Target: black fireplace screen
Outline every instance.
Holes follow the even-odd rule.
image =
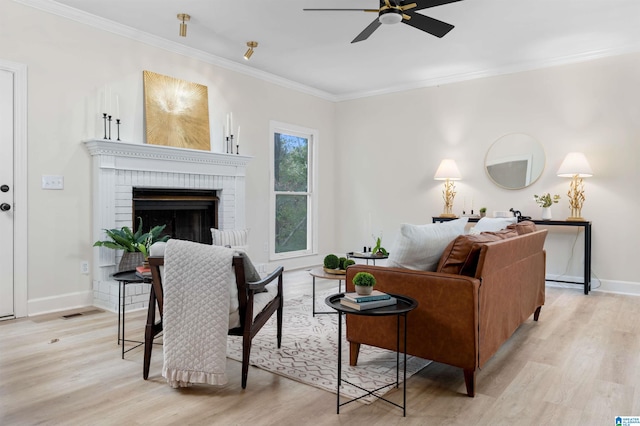
[[[132,210],[133,214],[134,232],[138,224],[138,217],[142,217],[143,229],[144,233],[156,225],[166,225],[163,235],[169,235],[173,238],[209,244],[213,243],[210,229],[219,227],[217,214],[218,198],[213,190],[174,189],[158,188],[133,188],[133,203]]]

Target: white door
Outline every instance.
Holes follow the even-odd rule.
[[[14,210],[14,191],[13,172],[14,166],[13,162],[14,156],[13,152],[14,142],[14,73],[0,69],[0,318],[14,316],[14,222],[13,216]]]

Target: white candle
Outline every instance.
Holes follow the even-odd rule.
[[[226,121],[225,136],[227,137],[229,136],[230,122],[230,117],[228,112],[226,116]]]
[[[230,135],[233,135],[233,121],[232,112],[230,112],[229,115],[229,129]]]
[[[105,84],[103,95],[103,113],[107,113],[107,87]]]
[[[240,134],[240,126],[238,126],[238,129],[236,137],[236,142],[237,146],[239,146]]]
[[[119,96],[116,96],[116,118],[120,118],[119,101]]]

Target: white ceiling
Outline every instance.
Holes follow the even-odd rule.
[[[640,50],[640,0],[465,0],[424,10],[420,13],[456,25],[442,40],[404,24],[382,25],[367,41],[351,44],[351,40],[378,16],[374,13],[356,12],[304,12],[302,8],[378,8],[378,0],[60,0],[15,0],[20,2],[115,32],[192,55],[223,66],[288,85],[334,100],[347,99],[579,61]],[[187,38],[179,37],[178,12],[191,15]],[[250,61],[242,59],[248,40],[257,40],[259,45]]]

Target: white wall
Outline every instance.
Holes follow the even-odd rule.
[[[68,308],[79,300],[91,300],[91,276],[80,274],[80,261],[91,259],[93,239],[91,233],[91,158],[80,141],[103,136],[102,122],[98,115],[99,92],[106,86],[119,95],[122,124],[122,141],[142,142],[144,134],[143,120],[142,71],[147,70],[208,86],[210,117],[214,149],[221,150],[222,124],[227,112],[233,111],[235,123],[242,126],[241,150],[243,154],[253,156],[247,171],[247,198],[246,221],[250,230],[250,254],[256,263],[269,262],[263,248],[268,239],[268,155],[269,119],[319,129],[319,163],[331,163],[333,157],[335,105],[330,102],[187,57],[176,54],[6,0],[0,0],[0,53],[2,59],[27,64],[29,89],[28,106],[29,255],[28,298],[30,315],[44,311]],[[320,203],[325,211],[334,212],[334,174],[323,175],[319,188]],[[333,242],[334,214],[322,214],[319,227],[330,231],[321,233],[318,252],[325,253]],[[43,174],[64,176],[64,191],[45,191],[40,188],[40,179]],[[287,269],[305,264],[321,262],[321,256],[281,262]]]
[[[402,222],[427,223],[442,210],[441,184],[432,177],[441,158],[454,157],[465,179],[457,183],[456,212],[461,212],[464,198],[476,208],[486,206],[489,212],[516,207],[526,215],[539,216],[532,194],[549,191],[563,195],[561,203],[552,208],[556,219],[568,216],[567,181],[554,175],[566,152],[577,150],[585,152],[596,175],[586,181],[587,200],[582,214],[594,222],[593,271],[612,290],[640,289],[640,267],[633,249],[639,232],[629,217],[638,209],[640,100],[640,53],[585,63],[344,102],[336,104],[97,29],[6,0],[0,0],[0,53],[2,59],[27,64],[29,91],[29,219],[29,301],[33,314],[45,309],[66,309],[77,294],[91,294],[91,277],[79,273],[79,261],[90,258],[92,242],[91,227],[90,158],[80,140],[102,135],[97,112],[97,93],[106,85],[120,95],[123,141],[139,141],[143,139],[142,102],[142,70],[148,70],[208,86],[214,150],[220,143],[221,126],[226,113],[233,110],[235,122],[242,126],[241,152],[255,157],[248,167],[246,220],[250,233],[251,255],[258,264],[268,260],[262,249],[268,238],[268,145],[269,119],[319,129],[320,242],[318,256],[283,262],[286,269],[320,263],[325,253],[352,250],[373,244],[369,233],[383,231],[383,244],[389,249]],[[491,184],[482,167],[485,152],[496,139],[509,132],[526,133],[541,141],[547,154],[547,166],[541,179],[528,189],[510,192]],[[555,232],[549,239],[549,274],[580,275],[581,239],[577,242],[573,259],[569,255],[575,237]],[[64,175],[64,191],[44,191],[39,187],[42,174]]]
[[[534,203],[533,195],[549,191],[563,196],[560,202],[552,207],[554,218],[563,219],[569,216],[567,193],[570,179],[556,177],[556,172],[567,151],[583,151],[590,162],[595,176],[586,180],[586,201],[582,212],[584,217],[593,222],[593,272],[602,282],[602,288],[617,291],[640,291],[640,263],[636,261],[636,243],[640,233],[632,218],[640,208],[640,163],[640,54],[631,54],[591,62],[483,79],[340,103],[337,107],[338,162],[339,200],[339,246],[358,248],[371,243],[370,232],[383,231],[383,245],[390,249],[402,223],[428,223],[442,211],[442,182],[434,181],[433,176],[441,158],[455,158],[464,180],[456,182],[457,194],[453,211],[460,215],[466,197],[468,211],[472,199],[476,210],[484,205],[490,212],[513,207],[532,217],[540,218],[540,208]],[[534,185],[522,190],[505,190],[491,183],[483,168],[485,154],[493,142],[505,134],[513,132],[526,133],[540,141],[546,152],[547,162],[543,175]],[[571,256],[577,228],[552,228],[548,240],[548,274],[581,277],[583,239],[579,237]],[[367,229],[370,214],[373,230]]]

